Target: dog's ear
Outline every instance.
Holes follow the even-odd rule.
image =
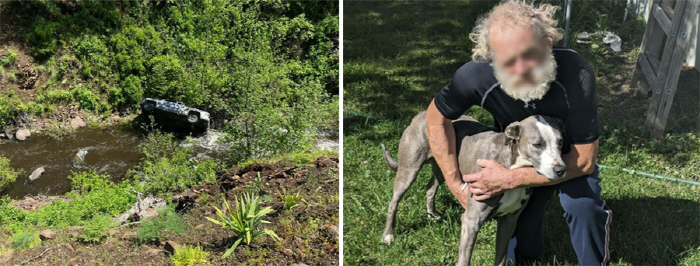
[[[515,122],[506,127],[506,128],[504,132],[506,136],[506,142],[507,144],[511,142],[516,141],[520,139],[521,127],[520,123],[519,122]]]

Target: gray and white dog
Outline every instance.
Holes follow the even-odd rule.
[[[506,127],[504,132],[496,132],[470,117],[464,116],[452,122],[456,133],[459,170],[463,174],[477,173],[482,168],[475,162],[479,159],[492,159],[507,168],[534,167],[537,172],[552,180],[564,177],[566,168],[561,156],[563,124],[561,120],[541,115],[533,115],[519,122],[515,122]],[[393,231],[398,203],[415,179],[422,166],[428,163],[432,164],[433,176],[427,186],[427,206],[428,218],[439,219],[434,210],[434,200],[437,188],[444,180],[442,173],[434,159],[428,143],[425,112],[421,112],[413,118],[412,122],[404,131],[399,144],[398,163],[393,158],[382,144],[386,163],[392,169],[397,171],[393,189],[393,196],[389,206],[385,230],[381,241],[389,245],[394,238]],[[465,211],[461,217],[461,230],[458,265],[468,265],[479,229],[491,217],[497,218],[496,265],[505,265],[507,248],[508,243],[513,234],[519,214],[527,203],[531,193],[531,188],[517,188],[483,201],[477,201],[469,197]]]

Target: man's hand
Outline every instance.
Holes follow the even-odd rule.
[[[467,183],[471,192],[473,193],[473,198],[478,201],[482,201],[504,192],[507,190],[515,188],[518,186],[513,177],[511,170],[504,167],[494,160],[485,160],[477,160],[477,162],[483,169],[479,172],[463,176],[463,181]]]

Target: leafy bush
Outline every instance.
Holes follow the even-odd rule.
[[[26,229],[14,233],[12,236],[12,249],[20,251],[32,248],[37,245],[41,242],[41,240],[38,233],[31,229]]]
[[[170,256],[172,263],[176,266],[192,266],[196,265],[201,266],[210,265],[210,264],[207,258],[209,253],[203,250],[201,246],[192,246],[184,245],[181,247],[176,249],[174,254]]]
[[[87,88],[81,86],[74,89],[73,92],[73,97],[79,104],[81,109],[90,110],[95,110],[99,105],[99,100],[100,102],[99,96],[95,94]]]
[[[50,205],[43,207],[37,212],[33,212],[28,215],[26,223],[52,227],[78,226],[100,214],[106,214],[115,216],[129,209],[136,200],[134,189],[128,180],[119,184],[115,184],[108,180],[108,175],[99,175],[92,170],[89,171],[73,173],[70,178],[73,182],[73,191],[66,194],[71,200],[71,202],[55,201]],[[81,190],[80,194],[76,193],[75,190]]]
[[[4,157],[0,156],[0,191],[7,185],[14,182],[17,178],[19,176],[20,172],[14,169],[9,165],[10,161],[9,159]]]
[[[161,236],[163,231],[166,230],[177,233],[182,233],[186,230],[186,226],[182,218],[178,213],[174,211],[174,206],[169,206],[160,211],[158,217],[153,219],[142,222],[140,227],[137,232],[138,239],[143,243],[160,241]]]
[[[236,240],[232,246],[223,256],[223,258],[230,256],[238,245],[243,242],[249,245],[254,239],[261,236],[268,235],[274,239],[280,240],[276,233],[269,229],[259,229],[260,225],[269,222],[261,218],[273,211],[270,207],[261,208],[261,202],[260,197],[247,193],[241,198],[236,197],[236,207],[234,211],[224,197],[227,213],[222,212],[221,210],[212,204],[219,219],[207,217],[208,220],[224,228],[232,231],[237,235]]]
[[[85,242],[95,243],[100,241],[105,236],[109,235],[109,230],[115,226],[115,222],[111,215],[101,214],[95,216],[84,224],[84,229],[80,238]]]
[[[153,193],[164,192],[175,189],[182,190],[205,183],[212,183],[216,181],[216,172],[222,168],[217,162],[207,159],[190,158],[193,154],[191,149],[179,146],[172,136],[164,133],[156,132],[149,136],[145,142],[141,145],[141,150],[145,155],[144,159],[131,173],[136,175],[138,180],[143,182],[143,191],[146,193]]]

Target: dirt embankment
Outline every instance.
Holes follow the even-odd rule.
[[[189,245],[201,245],[209,254],[208,258],[212,265],[339,265],[339,251],[339,199],[338,158],[320,157],[311,165],[303,166],[280,163],[257,163],[241,168],[234,167],[220,174],[218,182],[175,194],[186,198],[186,204],[180,204],[180,212],[188,228],[182,235],[165,230],[159,243],[140,243],[137,238],[138,224],[119,227],[110,230],[110,236],[95,244],[84,243],[76,240],[83,228],[73,227],[57,231],[53,238],[43,240],[41,244],[31,249],[19,252],[11,252],[0,256],[0,264],[14,265],[26,262],[22,265],[172,265],[165,247],[168,241]],[[275,210],[264,218],[272,223],[262,225],[274,231],[282,239],[278,242],[268,237],[260,237],[251,244],[238,246],[232,259],[220,259],[233,242],[234,233],[209,222],[206,217],[216,217],[212,204],[220,206],[224,198],[233,204],[235,197],[245,192],[256,192],[261,196],[265,206],[269,206]],[[290,195],[299,194],[298,206],[291,209],[285,209],[279,193]],[[7,247],[8,243],[0,243]]]

